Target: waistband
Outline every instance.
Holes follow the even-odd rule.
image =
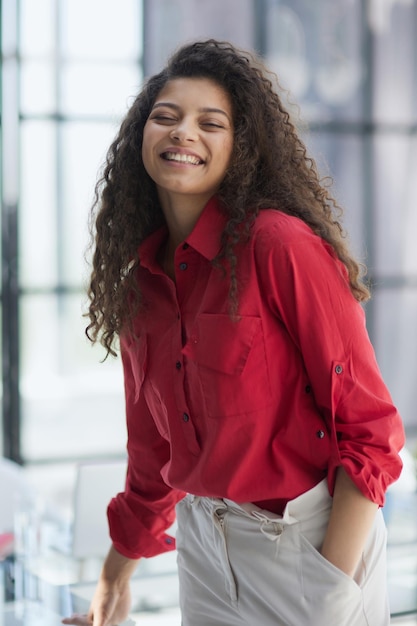
[[[318,513],[331,507],[332,499],[328,490],[327,479],[323,479],[320,483],[287,503],[282,516],[276,514],[262,509],[256,505],[250,502],[242,503],[237,503],[226,498],[211,498],[194,496],[190,496],[193,501],[198,502],[199,501],[210,508],[226,507],[241,515],[251,516],[255,513],[261,513],[266,516],[271,520],[279,520],[287,524],[307,519],[318,514]]]

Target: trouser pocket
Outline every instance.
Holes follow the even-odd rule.
[[[300,533],[293,538],[299,542],[298,549],[300,564],[300,571],[301,601],[305,608],[307,614],[311,615],[311,626],[333,625],[338,626],[369,626],[364,613],[362,591],[353,578],[350,577],[327,560],[321,554],[308,540],[305,536]]]

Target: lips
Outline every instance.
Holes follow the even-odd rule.
[[[194,154],[185,153],[170,151],[166,151],[161,154],[161,156],[164,160],[193,165],[200,165],[205,162]]]

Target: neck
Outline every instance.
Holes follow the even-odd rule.
[[[203,210],[210,197],[205,198],[189,196],[185,197],[182,195],[178,197],[172,195],[166,196],[160,193],[160,201],[167,225],[169,233],[169,242],[170,250],[175,248],[183,241],[187,238],[194,228]]]

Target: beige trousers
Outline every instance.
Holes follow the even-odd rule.
[[[390,621],[386,585],[386,530],[381,511],[377,516],[353,580],[325,559],[319,552],[327,526],[332,501],[325,480],[311,490],[288,503],[282,517],[248,504],[240,505],[227,500],[188,496],[177,505],[178,528],[177,540],[182,626],[388,626]]]

